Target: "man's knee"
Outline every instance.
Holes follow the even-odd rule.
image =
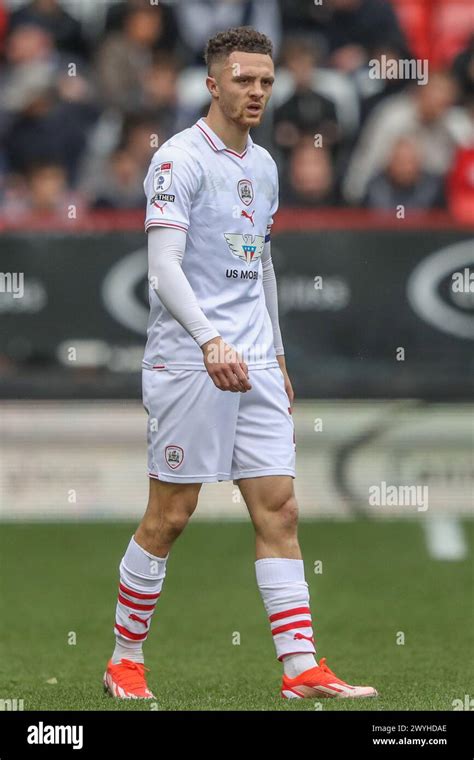
[[[282,500],[280,505],[276,510],[282,529],[292,529],[297,527],[299,511],[297,502],[294,494],[293,494]]]
[[[151,537],[156,534],[165,532],[171,537],[177,537],[185,528],[197,505],[199,488],[188,488],[184,485],[166,483],[164,488],[151,488],[149,504],[142,524],[143,530]]]
[[[274,495],[270,502],[261,505],[257,509],[253,510],[253,517],[255,526],[259,529],[264,531],[269,528],[292,532],[297,528],[299,510],[296,498],[293,492],[289,493],[283,492],[284,493]]]
[[[177,506],[164,512],[160,527],[165,530],[167,534],[176,537],[180,535],[185,528],[189,520],[191,515],[190,511],[183,506]]]

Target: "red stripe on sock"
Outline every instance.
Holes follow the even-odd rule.
[[[124,597],[119,593],[118,598],[119,602],[130,608],[140,611],[149,611],[154,610],[156,604],[148,605],[138,604],[129,600]]]
[[[286,652],[279,656],[277,658],[278,661],[283,662],[284,658],[295,654],[308,654],[307,650],[303,652],[300,650],[297,651],[288,653]],[[315,649],[314,654],[316,654],[316,650]]]
[[[156,599],[160,596],[160,592],[153,594],[143,594],[127,588],[127,587],[120,582],[119,587],[121,591],[135,598],[142,599]]]
[[[273,636],[277,634],[282,633],[289,630],[312,626],[312,622],[308,620],[302,620],[300,621],[296,621],[293,623],[289,623],[275,628],[271,631]]]
[[[301,614],[311,614],[309,607],[297,607],[274,614],[269,617],[270,622],[274,622],[281,619],[291,616]]]
[[[126,628],[120,625],[116,621],[115,627],[122,636],[129,639],[133,640],[138,641],[144,640],[147,636],[148,632],[140,634],[134,633],[130,631]]]

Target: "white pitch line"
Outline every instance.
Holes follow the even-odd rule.
[[[436,516],[426,519],[423,523],[428,551],[431,557],[438,560],[447,561],[460,560],[465,559],[468,553],[468,548],[462,524],[458,518],[450,516]]]

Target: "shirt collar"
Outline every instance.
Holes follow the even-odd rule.
[[[247,153],[253,146],[253,139],[248,135],[246,147],[243,153],[240,154],[235,151],[228,148],[213,130],[208,125],[202,118],[197,121],[195,125],[200,131],[204,138],[215,152],[224,151],[241,159],[245,157]]]

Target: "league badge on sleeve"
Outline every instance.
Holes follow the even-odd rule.
[[[155,168],[153,179],[153,187],[155,193],[160,193],[166,191],[170,187],[172,180],[172,170],[173,162],[163,162]]]
[[[253,201],[254,197],[253,187],[251,181],[247,179],[243,179],[238,182],[238,193],[241,201],[248,207]]]

